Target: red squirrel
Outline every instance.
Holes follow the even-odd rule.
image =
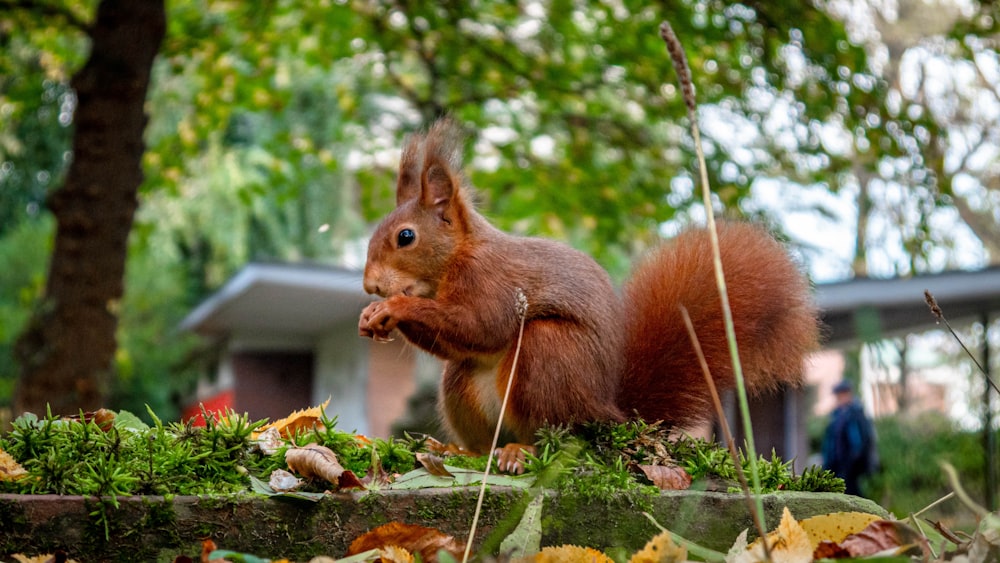
[[[692,228],[653,250],[637,264],[619,296],[606,271],[587,255],[556,241],[511,235],[496,228],[474,209],[460,160],[461,136],[455,123],[445,118],[407,141],[401,157],[394,210],[379,224],[369,242],[363,289],[385,299],[368,304],[359,317],[359,335],[385,341],[396,330],[411,343],[445,361],[438,406],[446,426],[462,446],[483,454],[490,448],[513,361],[520,325],[518,294],[528,299],[523,336],[503,426],[518,441],[498,450],[501,470],[521,472],[524,455],[540,427],[594,421],[625,421],[631,416],[681,427],[712,418],[714,412],[704,376],[681,315],[680,305],[688,310],[714,380],[720,391],[734,387],[733,372],[715,278],[709,232]],[[806,354],[818,347],[818,321],[808,282],[781,245],[764,229],[751,223],[719,223],[719,241],[745,381],[752,392],[800,382]]]

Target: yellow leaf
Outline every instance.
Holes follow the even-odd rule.
[[[828,541],[836,543],[840,543],[849,535],[857,533],[865,529],[870,523],[883,519],[877,515],[861,512],[836,512],[811,517],[798,522],[808,535],[814,549],[819,546],[821,541]]]
[[[14,481],[20,479],[28,474],[26,470],[8,453],[0,448],[0,481]]]
[[[630,560],[630,563],[681,563],[687,560],[687,552],[686,548],[675,543],[667,530],[659,534],[649,541],[641,551],[635,553]]]
[[[321,420],[326,407],[331,400],[329,398],[320,405],[314,407],[293,412],[287,417],[260,427],[256,432],[252,433],[251,438],[256,440],[259,436],[269,429],[274,427],[284,438],[290,438],[299,432],[305,431],[309,431],[318,426],[322,426]]]
[[[553,546],[546,547],[532,557],[527,557],[516,561],[523,563],[613,563],[613,560],[602,552],[592,548],[569,545]]]
[[[413,555],[408,551],[401,547],[393,545],[389,545],[380,550],[381,559],[382,563],[413,563],[415,559]]]
[[[793,518],[789,510],[785,506],[779,527],[770,533],[767,537],[772,563],[810,563],[813,559],[813,548],[808,535],[798,522]],[[738,552],[730,551],[730,555],[726,559],[728,563],[756,563],[766,561],[763,545],[758,538],[746,551]]]

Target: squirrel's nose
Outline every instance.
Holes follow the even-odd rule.
[[[376,294],[380,296],[384,297],[382,289],[376,280],[375,276],[371,275],[366,271],[363,280],[363,287],[366,293],[371,294]]]

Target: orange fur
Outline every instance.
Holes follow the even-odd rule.
[[[733,370],[714,270],[709,233],[702,228],[685,232],[660,247],[638,265],[623,290],[628,319],[625,355],[627,362],[619,403],[627,413],[636,412],[646,420],[662,420],[682,426],[714,416],[701,368],[680,313],[681,304],[687,309],[716,385],[722,390],[734,387]],[[816,348],[819,334],[816,307],[811,301],[808,283],[780,244],[760,226],[743,223],[722,223],[718,224],[721,256],[747,390],[758,392],[800,382],[804,357]]]
[[[379,339],[397,330],[411,343],[445,360],[439,405],[446,424],[464,447],[481,452],[488,448],[513,359],[518,332],[517,295],[521,291],[529,300],[523,339],[504,426],[521,443],[532,443],[536,429],[545,424],[568,424],[600,420],[622,420],[636,412],[647,419],[682,425],[708,417],[706,387],[677,308],[682,303],[689,309],[718,386],[733,386],[706,231],[691,230],[655,251],[639,265],[619,298],[606,273],[593,259],[559,242],[509,235],[490,225],[471,205],[458,161],[458,138],[455,127],[446,120],[434,125],[426,135],[413,137],[404,150],[397,187],[397,208],[382,221],[371,238],[364,280],[365,289],[386,298],[368,306],[360,315],[359,334]],[[782,247],[761,228],[742,224],[725,224],[719,233],[746,378],[752,388],[761,389],[798,381],[804,355],[816,345],[817,321],[806,282]]]

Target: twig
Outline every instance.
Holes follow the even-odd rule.
[[[713,378],[696,333],[688,311],[684,306],[680,304],[680,310],[692,344],[698,359],[718,417],[723,436],[728,446],[737,476],[745,495],[749,510],[752,516],[759,535],[762,539],[765,552],[765,557],[770,558],[770,548],[766,540],[767,534],[760,513],[756,511],[754,501],[740,461],[737,449]]]
[[[711,195],[706,162],[701,146],[700,131],[697,118],[697,108],[690,71],[682,45],[668,22],[664,21],[660,27],[660,34],[672,59],[686,106],[696,154],[698,158],[701,183],[708,230],[713,254],[713,261],[722,310],[726,334],[733,366],[733,373],[746,439],[746,445],[758,516],[762,521],[764,512],[762,498],[760,497],[761,487],[748,401],[736,338],[735,330],[722,263],[717,230],[711,203]]]
[[[990,512],[974,501],[965,490],[958,478],[956,470],[950,463],[942,462],[941,466],[947,476],[949,483],[959,500],[976,515],[977,519],[981,519]]]
[[[521,348],[528,303],[526,295],[521,288],[517,288],[516,299],[517,310],[520,320],[519,332],[510,372],[500,410],[493,440],[488,457],[469,535],[463,557],[462,563],[466,563],[469,558],[487,486],[487,481],[490,471],[502,428],[502,423],[509,398]]]
[[[918,512],[912,513],[908,516],[908,519],[923,537],[927,539],[927,535],[922,526],[919,520],[920,515],[934,507],[954,497],[955,493],[951,492],[946,495],[936,500],[920,510]],[[937,557],[937,553],[934,549],[934,547],[929,541],[928,544],[932,557]],[[955,543],[959,545],[960,541],[951,540]]]
[[[984,376],[989,385],[1000,394],[1000,389],[997,385],[990,377],[988,373],[962,341],[945,317],[942,310],[937,303],[936,300],[929,290],[925,289],[924,292],[925,301],[929,307],[932,313],[939,322],[943,322],[949,331]],[[989,327],[984,327],[985,331]]]

